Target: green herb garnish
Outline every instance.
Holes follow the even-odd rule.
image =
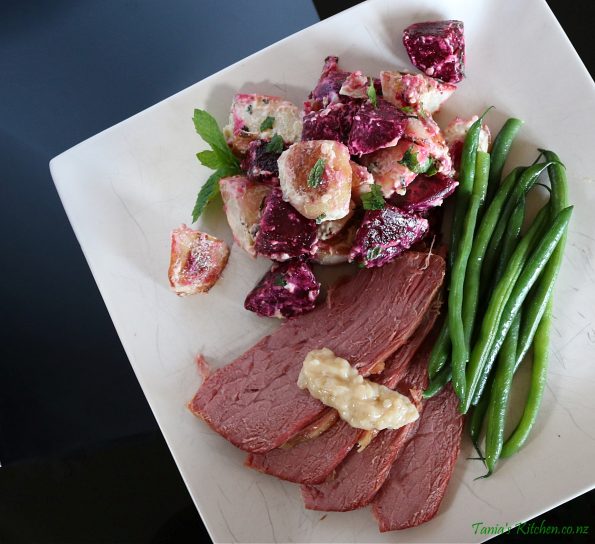
[[[414,173],[419,174],[425,173],[431,168],[433,164],[433,160],[429,158],[424,164],[420,164],[418,158],[418,153],[415,152],[413,146],[410,146],[405,152],[402,159],[398,162],[406,167]]]
[[[369,78],[369,84],[367,88],[367,95],[369,100],[372,104],[375,109],[377,106],[377,95],[375,87],[372,78]]]
[[[284,287],[287,285],[287,282],[284,277],[280,274],[277,274],[273,282],[275,286],[279,286]]]
[[[323,176],[325,167],[325,159],[319,158],[309,173],[307,180],[307,185],[310,187],[315,188],[319,186],[322,181]]]
[[[370,261],[374,260],[379,257],[382,249],[381,246],[378,245],[373,248],[369,249],[366,254],[366,261]]]
[[[404,106],[400,108],[402,112],[403,112],[409,115],[413,115],[415,114],[415,110],[410,106]]]
[[[321,213],[315,220],[316,224],[321,224],[324,220],[326,217],[326,213]]]
[[[272,129],[274,124],[275,118],[270,116],[267,116],[262,122],[260,126],[260,131],[262,132],[268,129]]]
[[[372,184],[370,187],[370,192],[362,193],[361,197],[363,208],[366,210],[379,210],[385,208],[385,202],[382,191],[380,186],[376,184]]]
[[[284,146],[284,141],[282,137],[277,134],[275,134],[267,144],[264,151],[271,153],[282,153]]]
[[[227,144],[226,140],[215,119],[208,112],[195,108],[193,119],[195,129],[205,142],[210,145],[211,149],[197,153],[198,160],[205,166],[215,171],[208,179],[202,187],[197,197],[192,214],[192,221],[196,222],[206,206],[219,192],[219,180],[223,177],[239,174],[240,170],[239,160],[235,157]]]
[[[246,110],[248,113],[248,114],[252,115],[253,111],[253,107],[252,104],[249,104],[246,109]]]
[[[438,168],[437,161],[435,160],[431,160],[431,166],[426,170],[425,174],[429,177],[433,176],[438,172]]]

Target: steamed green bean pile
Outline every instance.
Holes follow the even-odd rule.
[[[423,396],[430,398],[450,382],[460,401],[461,413],[472,412],[469,422],[469,434],[490,475],[501,458],[513,455],[525,444],[538,414],[546,381],[549,337],[552,318],[552,293],[562,262],[567,230],[573,208],[569,204],[565,169],[556,153],[541,149],[539,159],[531,166],[514,168],[502,181],[502,173],[513,142],[522,124],[520,120],[512,118],[505,123],[495,139],[490,153],[477,150],[484,114],[469,129],[463,146],[449,251],[448,306],[446,317],[431,354],[428,368],[430,383]],[[521,419],[510,436],[505,436],[510,394],[519,365],[531,349],[533,354],[530,385]],[[549,178],[549,198],[523,232],[523,225],[526,221],[526,199],[546,170]],[[482,454],[480,441],[483,430],[485,435],[484,449]]]

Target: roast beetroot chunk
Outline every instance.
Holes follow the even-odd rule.
[[[249,455],[245,464],[260,471],[295,483],[308,484],[322,483],[343,460],[357,443],[363,431],[354,428],[340,420],[327,431],[316,438],[289,448],[278,448],[265,453]],[[384,370],[375,381],[393,389],[405,374],[415,353],[433,325],[439,310],[435,303],[424,317],[422,321],[409,340],[386,361]]]
[[[338,65],[338,57],[334,56],[328,56],[325,60],[321,76],[315,88],[313,89],[304,105],[305,112],[315,111],[324,108],[330,104],[336,103],[347,97],[342,97],[339,92],[349,73],[340,69]]]
[[[310,311],[315,307],[315,303],[320,291],[320,284],[316,279],[309,265],[305,262],[294,260],[274,264],[269,272],[264,276],[256,287],[248,294],[244,305],[246,309],[266,317],[292,317]]]
[[[357,232],[355,242],[350,253],[350,261],[355,261],[364,267],[380,267],[391,261],[424,236],[428,229],[428,224],[427,220],[417,215],[404,212],[393,206],[387,205],[382,210],[366,210],[362,224]]]
[[[441,173],[438,173],[430,177],[423,174],[418,175],[413,182],[408,186],[405,195],[394,194],[391,199],[391,203],[400,209],[407,212],[423,212],[431,208],[442,205],[444,199],[451,195],[459,184],[454,179]]]
[[[408,116],[395,106],[379,97],[375,106],[368,100],[361,103],[354,115],[350,133],[348,146],[351,154],[360,156],[377,150],[395,145],[403,134],[407,123]]]
[[[418,431],[397,459],[390,472],[389,477],[373,501],[373,512],[378,521],[381,532],[413,527],[428,521],[436,515],[452,473],[459,453],[463,421],[463,417],[458,411],[458,399],[450,384],[437,395],[426,401],[419,423]]]
[[[246,171],[246,175],[251,181],[266,183],[272,185],[279,185],[278,177],[279,173],[277,162],[281,152],[275,152],[267,151],[267,147],[270,141],[266,140],[255,140],[250,143],[246,154],[241,163],[242,170]]]
[[[316,249],[317,235],[317,226],[315,220],[307,219],[299,213],[289,204],[283,200],[281,189],[276,188],[265,198],[260,222],[260,226],[255,238],[254,246],[256,253],[279,261],[283,261],[296,257],[313,255]]]
[[[212,428],[238,447],[249,452],[266,452],[280,446],[320,416],[326,407],[304,390],[298,388],[297,379],[307,353],[318,346],[327,347],[353,364],[363,376],[375,369],[402,345],[417,327],[430,306],[443,281],[445,266],[443,257],[410,251],[396,259],[394,263],[376,270],[361,270],[349,281],[329,292],[326,303],[318,306],[311,312],[286,321],[272,334],[265,337],[232,363],[215,371],[205,380],[189,406],[194,414],[204,419]]]
[[[464,79],[465,65],[465,55],[464,26],[462,21],[454,20],[437,21],[416,23],[406,28],[403,33],[403,42],[412,63],[416,67],[424,72],[429,76],[437,78],[448,83],[456,83]]]
[[[381,431],[362,452],[352,450],[335,472],[334,477],[321,484],[302,486],[302,498],[307,509],[329,511],[350,511],[364,506],[370,503],[389,475],[393,463],[408,441],[415,434],[420,419],[399,429]],[[397,388],[401,393],[409,395],[422,414],[421,393],[428,385],[427,365],[433,342],[428,338],[415,356],[406,375]]]
[[[303,121],[302,136],[302,140],[333,140],[338,141],[347,145],[349,141],[349,136],[352,125],[354,112],[357,108],[353,104],[347,103],[334,103],[321,110],[313,111],[305,115]]]

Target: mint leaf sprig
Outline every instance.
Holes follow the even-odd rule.
[[[198,194],[192,213],[192,223],[196,222],[209,202],[219,193],[219,180],[224,177],[235,175],[241,173],[239,160],[231,151],[222,132],[213,116],[203,110],[195,109],[193,119],[195,130],[212,149],[199,152],[195,155],[201,164],[215,171],[207,180],[201,188]]]
[[[428,158],[424,163],[420,163],[418,157],[418,153],[414,151],[413,146],[410,146],[405,152],[402,159],[398,162],[403,165],[415,174],[422,174],[426,173],[430,176],[435,174],[437,172],[437,168],[435,162],[432,158]]]
[[[377,95],[373,80],[372,78],[369,78],[369,84],[366,90],[367,95],[369,100],[375,109],[376,107],[377,109]]]
[[[325,169],[326,162],[323,158],[319,158],[314,165],[310,171],[307,179],[307,183],[308,187],[315,188],[319,186],[322,182]]]
[[[379,210],[385,208],[385,200],[380,186],[376,184],[372,184],[370,187],[370,192],[362,193],[361,196],[362,203],[364,210]]]

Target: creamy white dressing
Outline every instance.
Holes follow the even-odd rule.
[[[337,410],[341,418],[353,427],[366,430],[397,429],[418,419],[419,415],[415,406],[407,397],[384,386],[363,378],[346,360],[336,356],[329,348],[309,351],[304,361],[297,383],[301,389],[307,389],[311,395],[319,400],[324,404]]]

